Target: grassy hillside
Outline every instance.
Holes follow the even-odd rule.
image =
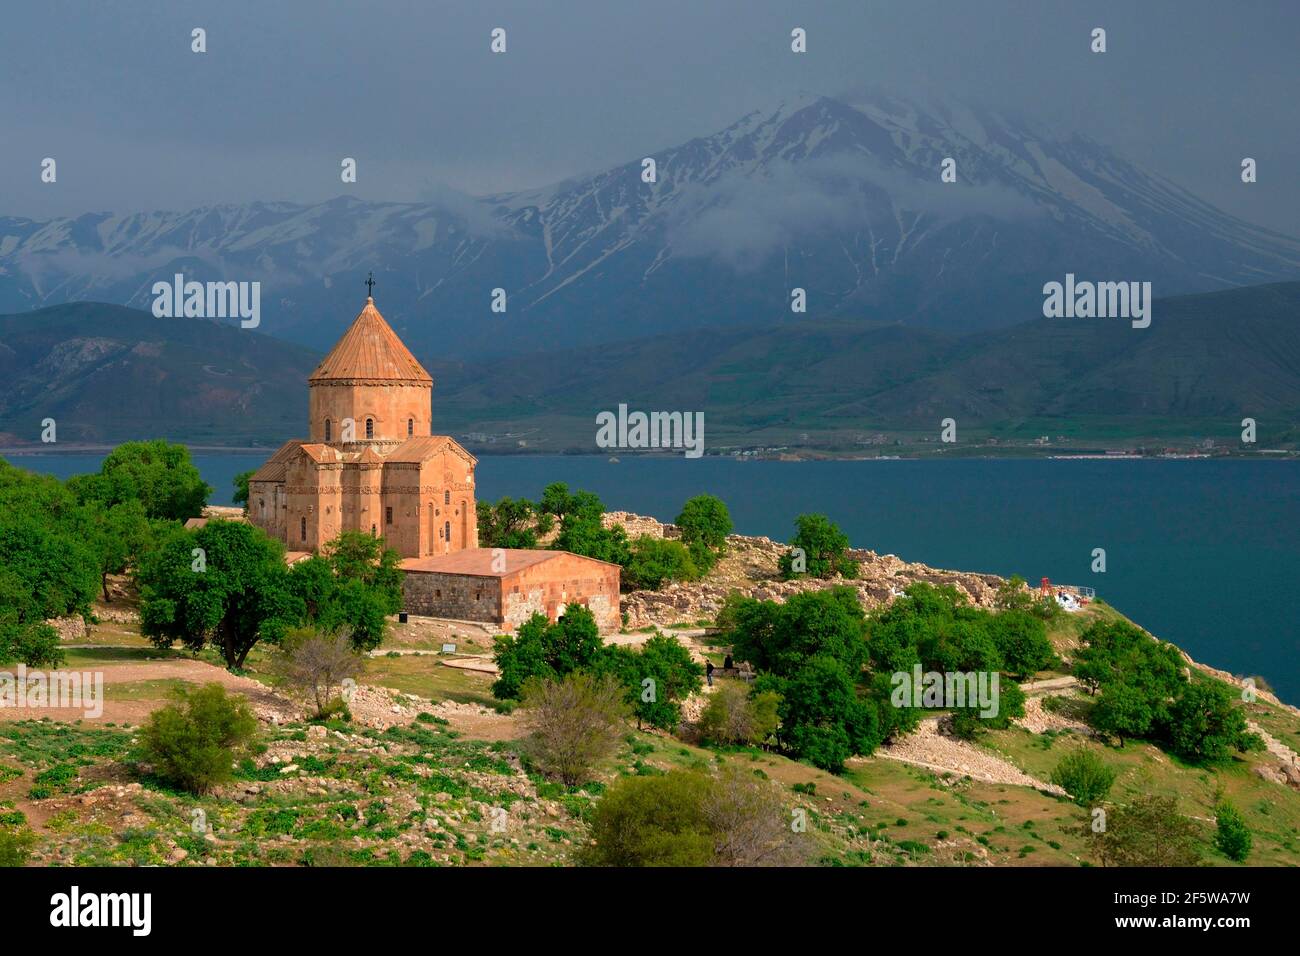
[[[960,336],[863,320],[799,321],[742,329],[709,329],[471,365],[445,355],[419,356],[435,377],[434,422],[452,434],[526,435],[529,450],[594,449],[594,414],[626,402],[632,409],[704,411],[710,449],[736,445],[783,445],[844,450],[859,448],[865,436],[884,434],[907,445],[934,440],[941,418],[957,419],[964,444],[987,439],[1022,441],[1044,434],[1072,438],[1084,446],[1221,438],[1235,443],[1243,416],[1258,420],[1258,447],[1294,446],[1300,438],[1300,283],[1283,283],[1156,301],[1148,330],[1114,319],[1037,319],[997,332]],[[0,430],[14,440],[37,440],[41,418],[55,417],[62,441],[111,441],[150,436],[229,445],[276,442],[302,433],[306,409],[306,379],[318,356],[307,350],[249,331],[197,320],[160,319],[121,307],[84,303],[0,318],[0,375],[13,384],[0,397]],[[507,439],[496,450],[517,446]]]
[[[1235,434],[1244,415],[1258,419],[1261,445],[1295,443],[1300,394],[1300,283],[1285,283],[1156,301],[1150,329],[1133,329],[1126,320],[1040,318],[996,333],[954,337],[919,329],[854,322],[788,322],[779,326],[658,337],[610,347],[507,360],[483,369],[452,370],[438,398],[440,410],[470,428],[541,420],[590,444],[594,413],[626,401],[632,408],[703,410],[714,438],[782,441],[797,445],[843,441],[850,432],[934,433],[945,416],[992,436],[1074,435],[1104,441],[1119,437],[1176,437]]]
[[[256,755],[240,764],[234,780],[207,797],[195,798],[130,769],[133,725],[166,700],[171,687],[222,677],[214,652],[157,651],[140,638],[135,624],[97,624],[84,647],[69,651],[68,667],[105,671],[109,701],[102,721],[0,720],[0,819],[30,824],[38,838],[34,863],[70,865],[167,865],[564,866],[587,838],[587,820],[610,782],[620,776],[733,765],[779,786],[785,804],[808,811],[809,862],[837,866],[1076,866],[1093,862],[1084,833],[1085,811],[1067,800],[1035,789],[876,756],[851,760],[841,777],[757,748],[703,748],[659,732],[629,731],[596,782],[569,789],[533,773],[519,758],[519,728],[510,714],[478,719],[458,711],[438,716],[446,701],[492,703],[489,675],[445,668],[434,657],[380,657],[370,660],[362,684],[380,694],[380,714],[400,703],[407,713],[376,726],[359,721],[311,725],[293,719],[263,726]],[[1205,864],[1237,866],[1212,847],[1214,803],[1224,795],[1239,807],[1256,840],[1249,865],[1294,865],[1300,858],[1300,791],[1264,779],[1254,771],[1268,755],[1240,753],[1221,766],[1192,767],[1147,742],[1105,746],[1066,729],[1035,733],[1019,727],[981,737],[976,747],[1046,781],[1060,757],[1081,744],[1094,748],[1119,773],[1111,799],[1122,802],[1147,793],[1172,796],[1198,827]],[[1247,706],[1252,720],[1292,746],[1300,746],[1300,720],[1293,712],[1262,700]],[[1054,627],[1053,638],[1064,650],[1084,621],[1070,618]],[[266,682],[267,649],[259,647],[250,660],[250,674]],[[406,626],[397,625],[393,646],[410,647]],[[211,833],[194,832],[195,810],[201,810]],[[150,677],[184,664],[182,679]],[[505,830],[492,827],[497,808],[507,810]]]
[[[146,312],[100,303],[78,303],[0,318],[0,432],[0,441],[39,442],[43,418],[55,419],[59,442],[110,442],[159,437],[188,442],[232,445],[273,444],[304,432],[307,406],[306,378],[320,358],[313,352],[259,333],[197,319],[159,319]]]

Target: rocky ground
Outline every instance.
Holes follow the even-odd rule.
[[[781,580],[777,563],[789,546],[765,537],[733,535],[727,538],[727,551],[715,567],[702,581],[672,584],[659,591],[635,591],[623,596],[622,602],[629,630],[655,625],[667,626],[713,618],[729,593],[737,590],[754,598],[781,602],[796,594],[843,584],[855,589],[863,606],[869,610],[885,603],[915,581],[923,581],[937,585],[951,584],[980,606],[991,606],[1001,578],[995,575],[948,571],[867,550],[853,550],[850,555],[861,563],[858,579],[821,580],[817,579]],[[647,517],[617,513],[642,532],[658,524],[658,537],[673,537],[673,528]]]

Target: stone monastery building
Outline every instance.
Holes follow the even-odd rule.
[[[489,622],[511,629],[538,610],[554,621],[571,601],[590,607],[603,632],[619,628],[619,566],[565,552],[478,549],[474,476],[477,460],[449,436],[432,434],[432,378],[400,340],[368,297],[363,311],[309,378],[309,439],[286,442],[249,480],[248,519],[295,552],[315,552],[344,531],[362,531],[383,539],[404,558],[406,608],[430,616]]]
[[[383,538],[406,559],[437,555],[477,546],[474,476],[476,459],[450,437],[431,434],[432,377],[411,354],[368,297],[364,309],[309,379],[309,440],[287,442],[249,479],[249,520],[285,542],[289,550],[314,551],[346,530],[363,531]]]

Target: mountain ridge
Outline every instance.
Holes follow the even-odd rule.
[[[642,182],[642,157],[536,189],[473,198],[448,192],[425,204],[367,201],[345,196],[310,205],[279,202],[224,204],[174,213],[93,214],[47,221],[0,217],[0,311],[93,298],[147,308],[152,281],[181,272],[191,279],[262,281],[265,332],[323,350],[352,316],[338,296],[374,268],[385,315],[411,347],[479,358],[641,338],[662,332],[689,334],[699,325],[766,325],[790,317],[790,289],[807,289],[810,319],[845,317],[975,331],[1011,325],[1037,313],[1043,283],[1071,272],[1091,278],[1152,280],[1160,296],[1300,278],[1300,242],[1225,214],[1082,133],[1059,134],[990,110],[953,103],[923,105],[887,96],[833,98],[808,94],[779,106],[752,111],[720,131],[655,151],[656,183]],[[957,183],[939,182],[940,162],[947,156],[957,161]],[[509,297],[505,315],[490,311],[492,289]]]
[[[594,449],[595,414],[624,404],[645,410],[704,411],[712,447],[778,444],[848,448],[878,433],[935,434],[943,417],[990,434],[1074,434],[1097,442],[1118,434],[1184,437],[1237,430],[1243,416],[1259,420],[1261,444],[1295,443],[1300,411],[1300,281],[1156,300],[1150,329],[1134,329],[1124,320],[1039,318],[1000,331],[962,334],[848,317],[776,325],[700,328],[688,339],[669,332],[638,340],[477,361],[413,351],[434,378],[434,422],[480,449],[527,450]],[[0,437],[35,442],[44,417],[57,419],[61,441],[116,441],[158,435],[195,442],[236,445],[277,444],[305,431],[308,378],[321,354],[262,334],[204,320],[164,319],[118,306],[84,303],[0,317],[0,374],[10,385],[0,396]]]

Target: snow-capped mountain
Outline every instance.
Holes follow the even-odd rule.
[[[907,322],[951,329],[976,329],[1019,322],[1041,314],[1043,284],[1070,273],[1095,280],[1152,282],[1156,297],[1300,277],[1300,242],[1231,217],[1084,135],[1060,136],[992,112],[949,103],[924,105],[887,97],[802,97],[756,112],[713,135],[654,152],[655,182],[644,182],[644,159],[533,191],[473,198],[450,193],[426,203],[366,202],[345,197],[314,205],[258,202],[173,213],[92,214],[43,222],[0,217],[0,313],[86,299],[149,308],[153,283],[183,272],[187,279],[261,281],[263,332],[326,347],[360,306],[363,277],[374,269],[379,306],[420,357],[445,358],[603,342],[709,325],[770,324],[801,319],[790,310],[792,288],[806,289],[809,316]],[[492,312],[493,289],[506,290],[506,313]],[[944,159],[955,159],[956,182],[941,182]]]

